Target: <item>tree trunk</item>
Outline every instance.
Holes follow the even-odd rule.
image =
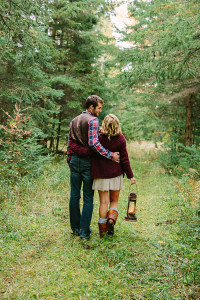
[[[56,153],[58,153],[59,142],[61,129],[61,125],[62,115],[62,111],[60,111],[59,116],[59,120],[57,132],[57,136],[56,141],[57,139],[56,146]]]
[[[50,144],[49,148],[52,149],[53,147],[54,141],[54,137],[52,135],[50,138]]]
[[[50,138],[50,149],[51,149],[55,150],[53,149],[54,147],[54,135],[55,127],[55,123],[53,123],[52,126],[52,134]],[[56,118],[56,114],[54,112],[53,116],[53,120],[57,119]]]
[[[48,138],[44,138],[44,148],[48,148],[47,147]]]
[[[193,128],[193,120],[192,116],[193,106],[193,96],[191,95],[189,95],[186,100],[186,118],[185,135],[185,145],[192,146],[192,142],[193,142],[192,138]]]

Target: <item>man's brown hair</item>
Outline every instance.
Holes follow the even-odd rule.
[[[89,96],[86,100],[85,105],[87,110],[92,104],[95,109],[96,107],[98,104],[99,103],[104,104],[104,103],[103,99],[96,95],[93,95]]]

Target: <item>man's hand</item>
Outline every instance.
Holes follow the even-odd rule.
[[[114,152],[114,154],[112,160],[118,163],[120,163],[120,156],[119,152]]]
[[[131,179],[130,177],[131,185],[132,185],[136,183],[136,181],[134,177],[132,177]]]

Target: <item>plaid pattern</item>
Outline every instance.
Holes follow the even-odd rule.
[[[98,118],[93,118],[89,121],[88,126],[89,124],[88,135],[88,143],[91,148],[102,156],[106,157],[106,158],[110,159],[113,157],[113,153],[110,151],[104,148],[99,141],[98,132],[99,134],[99,123]]]
[[[95,116],[91,113],[87,111],[82,112],[85,113],[87,113],[91,115],[93,118],[88,122],[89,127],[88,130],[88,144],[91,148],[102,156],[106,157],[106,158],[110,159],[113,157],[113,153],[110,151],[104,148],[99,141],[98,133],[99,131],[99,122],[97,117],[94,117]],[[69,163],[70,161],[72,152],[71,147],[71,137],[70,130],[71,128],[72,122],[71,120],[69,127],[69,132],[67,150],[67,162]]]

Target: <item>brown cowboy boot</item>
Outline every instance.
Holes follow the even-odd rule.
[[[98,223],[99,227],[99,233],[101,238],[104,237],[104,236],[107,231],[107,223]]]
[[[114,233],[114,226],[116,223],[118,215],[118,211],[115,211],[117,210],[111,208],[108,213],[107,219],[108,219],[107,223],[108,235],[113,235]]]

